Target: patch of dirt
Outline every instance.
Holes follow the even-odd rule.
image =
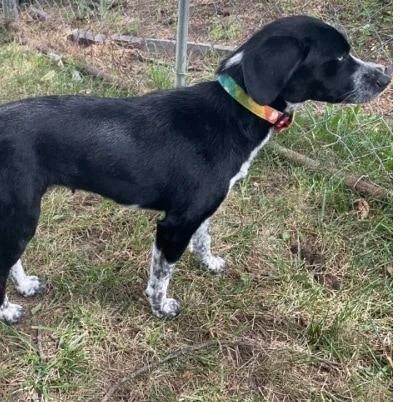
[[[328,273],[316,272],[313,277],[317,282],[323,286],[333,290],[339,290],[340,288],[340,283],[338,278],[334,275],[330,273]]]
[[[296,255],[299,255],[301,259],[305,262],[305,266],[310,270],[312,270],[313,279],[317,281],[321,285],[329,289],[338,291],[340,288],[340,281],[338,277],[330,272],[326,272],[325,261],[325,256],[320,252],[314,251],[315,247],[313,248],[312,246],[303,244],[293,244],[290,248],[291,252]]]
[[[296,244],[292,244],[294,245],[291,245],[290,249],[293,254],[299,254],[301,259],[305,261],[306,265],[310,268],[316,268],[321,267],[323,266],[325,262],[325,258],[323,254],[322,253],[313,251],[309,246],[300,245]]]

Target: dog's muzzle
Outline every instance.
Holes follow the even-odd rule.
[[[381,91],[385,89],[389,84],[392,78],[393,69],[393,65],[392,64],[386,67],[379,65],[376,68],[380,73],[376,81],[376,85]]]

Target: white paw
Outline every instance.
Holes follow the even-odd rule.
[[[7,303],[2,305],[0,308],[0,320],[4,322],[9,325],[12,325],[17,323],[21,320],[23,313],[23,307],[19,305],[7,302]]]
[[[224,270],[226,263],[224,259],[220,257],[211,256],[208,260],[202,261],[201,264],[202,268],[206,270],[207,271],[214,273],[220,273]]]
[[[17,285],[18,284],[15,285],[17,292],[21,295],[25,297],[33,296],[40,293],[44,290],[45,286],[45,282],[41,279],[35,276],[26,276],[23,282],[21,282]]]
[[[156,306],[156,305],[151,303],[151,306],[153,314],[159,318],[171,318],[175,317],[179,314],[182,309],[181,304],[176,300],[172,298],[168,298],[164,300],[164,301],[160,306]]]

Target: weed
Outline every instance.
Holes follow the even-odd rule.
[[[153,63],[149,68],[149,74],[148,72],[149,80],[149,87],[153,89],[168,89],[173,87],[173,68],[157,63]]]

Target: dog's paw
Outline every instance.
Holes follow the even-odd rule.
[[[215,273],[218,274],[222,272],[224,270],[226,263],[224,259],[220,257],[211,256],[208,260],[200,262],[203,269],[209,272]]]
[[[44,290],[45,286],[45,281],[35,276],[27,276],[24,280],[24,281],[20,283],[15,285],[16,289],[17,292],[21,295],[25,297],[28,297],[36,295],[40,293]]]
[[[23,315],[23,307],[19,305],[7,302],[7,304],[0,307],[0,321],[2,321],[9,325],[13,325],[18,323],[21,319]]]
[[[172,298],[168,298],[164,300],[164,302],[159,306],[152,306],[152,310],[153,314],[159,318],[171,318],[175,317],[181,312],[182,308],[180,303],[175,299]]]

